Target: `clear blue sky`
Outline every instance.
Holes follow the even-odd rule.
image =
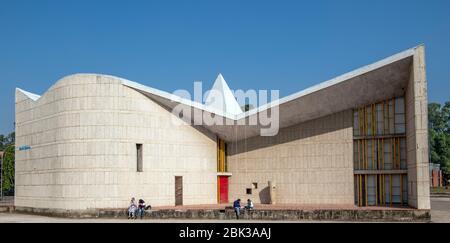
[[[80,0],[40,1],[0,0],[0,134],[12,131],[14,119],[14,89],[19,87],[41,95],[58,79],[73,73],[101,73],[115,75],[170,92],[179,89],[192,90],[192,81],[201,80],[208,89],[220,71],[233,89],[279,89],[282,97],[422,43],[426,45],[430,101],[442,102],[450,100],[450,1],[287,1],[156,1]]]

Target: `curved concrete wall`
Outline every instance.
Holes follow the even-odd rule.
[[[37,101],[33,101],[19,91],[16,92],[16,147],[31,146],[29,150],[16,150],[16,188],[15,207],[23,207],[82,210],[100,208],[126,208],[131,197],[142,198],[150,205],[174,205],[175,201],[174,176],[183,176],[184,204],[205,204],[216,203],[216,148],[215,137],[189,126],[176,126],[171,123],[172,114],[142,94],[121,84],[120,79],[108,76],[85,74],[80,74],[67,77],[59,81],[52,87]],[[136,143],[143,144],[143,172],[137,172]]]

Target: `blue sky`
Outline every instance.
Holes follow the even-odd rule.
[[[204,82],[204,88],[209,88],[220,71],[233,89],[278,89],[282,97],[422,43],[426,45],[429,88],[429,101],[442,102],[449,100],[450,82],[450,0],[412,1],[229,1],[156,1],[80,0],[40,1],[0,0],[0,134],[12,131],[14,119],[14,89],[19,87],[41,95],[58,79],[73,73],[101,73],[115,75],[170,92],[179,89],[192,90],[193,81],[199,80]]]

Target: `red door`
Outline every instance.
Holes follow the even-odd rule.
[[[228,203],[228,177],[226,176],[220,176],[219,179],[219,184],[220,192],[219,190],[220,196],[220,203]]]

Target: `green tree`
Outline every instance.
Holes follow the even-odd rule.
[[[429,127],[430,160],[431,164],[432,163],[440,164],[447,181],[450,177],[450,102],[446,102],[443,107],[442,105],[437,103],[430,103],[428,107]]]
[[[8,145],[12,145],[15,144],[15,132],[12,132],[6,136],[2,134],[0,134],[0,151],[4,151]]]
[[[14,145],[10,145],[6,147],[4,156],[3,161],[3,165],[2,175],[3,185],[2,183],[4,193],[11,193],[14,191],[14,187],[15,161],[15,147]]]
[[[4,135],[2,134],[0,134],[0,151],[4,151],[5,147],[6,147],[6,139]]]
[[[11,132],[7,137],[7,144],[10,145],[14,145],[15,143],[15,132]]]
[[[252,110],[254,107],[254,106],[250,104],[245,104],[247,105],[241,106],[241,109],[245,112]]]

